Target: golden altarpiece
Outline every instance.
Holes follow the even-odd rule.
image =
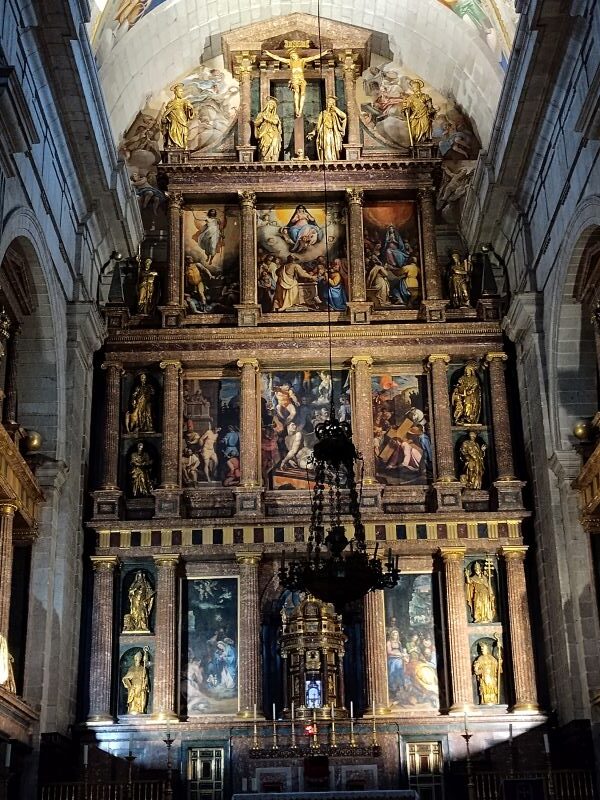
[[[371,32],[328,21],[319,30],[314,17],[297,15],[247,27],[223,36],[224,71],[206,70],[206,83],[228,76],[240,99],[215,147],[192,147],[206,131],[207,104],[193,98],[185,80],[173,87],[162,108],[157,187],[138,191],[148,234],[136,263],[116,264],[105,308],[108,334],[98,375],[97,461],[90,534],[88,740],[118,756],[132,750],[140,768],[160,768],[167,725],[174,740],[173,761],[193,796],[223,796],[248,789],[300,791],[308,787],[302,764],[307,751],[328,754],[331,789],[408,787],[421,769],[436,787],[465,757],[465,725],[473,735],[470,751],[506,759],[507,742],[545,721],[539,713],[525,578],[523,483],[515,476],[499,301],[485,279],[485,259],[467,258],[456,229],[436,213],[441,151],[432,139],[436,106],[418,76],[409,76],[395,95],[382,80],[368,109],[358,96],[375,76]],[[282,590],[276,576],[283,554],[305,547],[310,511],[310,463],[315,425],[327,415],[332,397],[339,418],[352,422],[354,442],[365,459],[361,508],[370,549],[378,545],[398,556],[402,575],[396,588],[369,594],[338,617],[317,601]],[[406,136],[404,145],[379,135],[378,121],[391,107]],[[308,636],[310,618],[322,620]]]

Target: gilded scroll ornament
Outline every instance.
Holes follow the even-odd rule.
[[[263,109],[259,112],[254,121],[255,133],[258,145],[260,160],[267,162],[277,162],[280,156],[282,141],[282,124],[277,112],[277,99],[269,96]]]
[[[451,255],[452,260],[447,269],[448,283],[450,298],[450,306],[453,308],[471,307],[470,300],[471,261],[470,257],[462,259],[457,251],[453,251]]]
[[[150,315],[154,309],[156,298],[156,293],[155,291],[158,272],[151,270],[152,258],[146,258],[143,265],[140,265],[138,276],[138,296],[137,313],[141,315]]]
[[[148,382],[146,373],[142,372],[139,376],[138,381],[132,390],[130,397],[130,408],[125,414],[125,428],[127,433],[145,433],[154,432],[153,417],[153,403],[154,389]]]
[[[470,569],[465,569],[466,595],[467,603],[469,607],[472,621],[476,623],[486,623],[493,622],[496,616],[496,601],[491,579],[493,566],[488,558],[482,568],[482,562],[478,561],[473,562]]]
[[[304,69],[306,65],[319,59],[329,51],[327,51],[311,56],[301,57],[296,49],[288,49],[288,58],[279,56],[267,50],[264,51],[266,55],[283,64],[289,68],[291,72],[291,77],[289,83],[289,87],[293,94],[295,115],[297,117],[302,116],[305,101],[306,85],[307,85],[304,74]]]
[[[327,100],[325,109],[319,113],[315,129],[306,135],[308,139],[316,138],[316,143],[318,158],[323,161],[332,161],[339,160],[341,155],[343,140],[346,131],[347,115],[336,106],[336,96],[329,96]]]
[[[485,466],[484,456],[486,447],[485,443],[480,445],[477,441],[477,435],[476,431],[471,430],[460,446],[460,456],[463,463],[463,470],[460,476],[460,481],[467,489],[481,489],[482,485]]]
[[[189,122],[194,116],[194,109],[191,103],[183,97],[184,86],[181,82],[171,87],[174,97],[167,104],[162,116],[162,125],[165,142],[165,146],[177,148],[185,150],[188,146]]]
[[[130,457],[129,470],[133,497],[141,496],[140,497],[150,496],[152,491],[151,471],[153,464],[153,460],[150,456],[144,449],[144,442],[139,442],[136,448]]]
[[[123,632],[150,632],[149,624],[150,614],[154,603],[155,593],[150,584],[141,570],[138,570],[135,576],[128,593],[130,608],[129,613],[125,614],[123,622]]]
[[[478,424],[480,418],[482,403],[482,396],[481,387],[476,372],[476,363],[469,363],[465,366],[463,374],[459,379],[452,393],[452,408],[454,424],[458,425],[465,424]]]
[[[149,658],[149,650],[146,646],[143,651],[141,650],[136,651],[133,656],[133,663],[122,678],[122,683],[127,691],[127,714],[145,714],[147,709],[148,700],[150,689],[150,685],[148,664]]]
[[[409,133],[411,145],[424,141],[430,141],[432,138],[432,128],[433,122],[438,110],[433,105],[432,97],[422,91],[424,85],[423,81],[416,79],[410,80],[411,93],[406,96],[402,104],[402,108],[405,112]]]
[[[478,644],[479,656],[473,661],[472,668],[476,679],[480,705],[492,705],[500,703],[500,685],[502,670],[502,648],[497,635],[494,635],[497,657],[492,654],[489,643],[481,639]]]

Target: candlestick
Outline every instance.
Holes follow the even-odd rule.
[[[318,746],[318,733],[316,717],[316,710],[317,709],[313,708],[313,718],[312,722],[313,728],[313,737],[311,746],[317,748]]]
[[[372,742],[373,746],[377,746],[376,720],[376,712],[375,701],[373,701],[373,723]]]
[[[296,741],[295,722],[293,718],[292,717],[291,726],[291,748],[294,749],[296,748]]]
[[[354,719],[351,712],[350,723],[350,743],[351,747],[355,747],[356,743],[354,733]]]
[[[278,749],[277,728],[277,723],[276,719],[273,719],[273,742],[272,749]]]

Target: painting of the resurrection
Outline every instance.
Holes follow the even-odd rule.
[[[182,653],[187,652],[187,658],[182,665],[182,699],[185,712],[191,716],[206,714],[232,714],[238,711],[238,583],[236,578],[217,577],[187,580],[187,625],[184,631]]]
[[[376,476],[378,482],[390,485],[414,484],[426,484],[432,477],[432,449],[429,431],[426,376],[380,374],[372,377],[372,398]]]
[[[240,483],[240,403],[239,380],[231,378],[209,380],[188,379],[183,381],[183,413],[182,478],[184,487],[213,486],[217,485],[232,486]]]
[[[319,205],[274,206],[257,210],[257,231],[258,301],[263,313],[324,310],[345,311],[348,298],[348,277],[345,212],[342,204],[331,203],[326,210]]]
[[[403,574],[396,587],[385,591],[386,644],[389,701],[392,708],[439,708],[439,693],[434,628],[432,585],[432,576],[428,574]]]
[[[186,209],[184,213],[184,298],[187,313],[193,315],[207,313],[235,313],[235,306],[239,301],[239,210],[237,206],[209,205]]]
[[[315,441],[315,425],[329,418],[330,403],[333,391],[338,419],[350,422],[350,392],[349,375],[348,371],[330,373],[324,369],[261,373],[261,458],[263,482],[265,486],[275,489],[308,489],[307,470]]]
[[[363,210],[364,250],[368,300],[373,303],[374,308],[417,308],[421,300],[420,279],[420,260],[419,241],[415,203],[411,202],[369,204]]]

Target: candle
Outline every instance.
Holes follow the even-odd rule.
[[[512,747],[513,741],[513,726],[511,722],[509,725],[509,742]]]
[[[11,764],[11,754],[12,746],[11,742],[6,742],[5,749],[5,754],[4,765],[6,769],[10,768]]]
[[[375,704],[375,700],[373,698],[372,706],[373,720],[373,721],[375,725],[376,708]]]
[[[255,723],[257,720],[257,705],[255,702],[253,705],[253,719]]]
[[[466,710],[464,713],[464,724],[465,734],[468,734],[468,716]]]
[[[273,703],[272,708],[272,715],[274,721],[276,718],[276,705],[277,704]]]
[[[295,718],[295,705],[294,701],[292,701],[291,708],[291,719],[292,723],[294,722]]]
[[[334,704],[332,701],[331,706],[331,719],[334,720],[335,718],[335,713]]]
[[[353,702],[351,699],[350,704],[350,717],[352,720],[354,716],[353,709]]]
[[[545,732],[543,735],[544,748],[546,755],[550,755],[549,739],[547,734]]]
[[[83,744],[83,763],[84,767],[88,767],[88,750],[89,748],[87,744]]]

